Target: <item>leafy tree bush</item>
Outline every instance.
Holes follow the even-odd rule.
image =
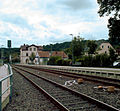
[[[72,62],[69,58],[68,60],[63,60],[63,65],[66,66],[67,66],[71,65],[71,61]]]
[[[47,64],[50,65],[55,65],[66,66],[70,65],[71,61],[70,59],[66,60],[64,60],[59,56],[51,56]]]
[[[106,67],[110,66],[110,56],[106,54],[100,54],[100,66],[102,67]],[[96,61],[97,63],[97,60]]]
[[[99,10],[98,12],[100,17],[106,15],[106,16],[110,16],[109,20],[108,21],[109,35],[109,39],[110,41],[113,45],[118,44],[120,45],[120,30],[119,32],[120,26],[120,13],[119,15],[120,7],[120,0],[97,0],[97,1],[99,5]]]
[[[47,64],[50,65],[57,65],[57,60],[61,59],[61,57],[59,56],[51,56]]]
[[[96,42],[92,40],[89,40],[87,43],[87,47],[89,48],[88,53],[89,54],[95,54],[95,53],[97,46]]]
[[[113,62],[117,60],[117,55],[115,53],[114,49],[110,48],[109,50],[110,54],[110,58],[111,66],[113,65]]]
[[[56,62],[57,65],[61,65],[61,67],[64,63],[64,60],[62,59],[58,59]]]
[[[83,52],[84,48],[82,41],[83,41],[83,38],[80,38],[78,35],[77,37],[73,37],[75,38],[73,39],[71,45],[71,49],[73,49],[73,55],[77,57],[77,58],[81,56]]]
[[[90,55],[86,56],[83,56],[82,62],[81,65],[84,66],[88,67],[92,66],[92,63],[93,57]]]
[[[110,56],[106,54],[98,54],[100,55],[92,56],[93,55],[83,56],[83,58],[81,60],[81,65],[87,67],[106,67],[111,66]]]
[[[32,52],[29,58],[31,60],[32,64],[35,58],[35,54],[36,53]]]

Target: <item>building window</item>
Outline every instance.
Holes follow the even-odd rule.
[[[109,46],[108,47],[109,49]]]
[[[101,47],[104,48],[104,46]]]
[[[28,53],[26,53],[26,56],[28,56]]]
[[[32,48],[30,48],[30,51],[32,51]]]
[[[107,53],[105,50],[105,55]]]
[[[36,51],[36,48],[34,48],[34,51]]]

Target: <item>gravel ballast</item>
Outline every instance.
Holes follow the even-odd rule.
[[[4,110],[5,111],[59,111],[55,105],[48,100],[44,95],[33,86],[32,85],[31,83],[24,78],[19,74],[17,72],[13,71],[13,85],[12,90],[13,91],[12,95],[13,93],[12,98],[12,102],[9,104],[7,106]]]
[[[104,85],[103,84],[91,82],[85,81],[84,80],[83,84],[78,84],[72,83],[71,85],[67,84],[66,86],[76,90],[80,92],[90,96],[104,102],[113,106],[119,109],[120,109],[120,89],[119,89],[116,91],[112,93],[106,91],[108,90],[104,89],[100,89],[94,88],[100,85]],[[65,85],[65,82],[71,80],[75,80],[69,77],[61,76],[56,74],[52,74],[47,72],[44,72],[33,69],[27,68],[23,68],[26,69],[30,69],[27,71],[35,72],[35,73],[45,77],[59,83],[63,85]]]

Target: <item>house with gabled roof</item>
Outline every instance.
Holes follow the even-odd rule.
[[[100,46],[99,46],[97,51],[95,51],[99,54],[104,54],[105,53],[109,55],[109,50],[111,47],[114,51],[115,50],[112,45],[108,42],[104,42],[103,44],[102,42]]]
[[[31,63],[31,62],[29,58],[32,52],[36,55],[34,56],[36,56],[34,61],[32,61],[36,64],[39,64],[46,65],[48,61],[51,56],[59,56],[63,59],[68,59],[68,56],[63,52],[65,51],[51,51],[53,52],[49,51],[43,51],[43,47],[42,46],[30,45],[25,45],[25,44],[21,46],[20,49],[20,63],[22,64],[26,64]]]
[[[38,51],[40,51],[44,48],[41,46],[37,46],[33,44],[31,45],[25,45],[25,44],[21,46],[20,49],[20,63],[22,64],[29,63],[30,62],[29,58],[32,52],[36,55],[37,55]]]

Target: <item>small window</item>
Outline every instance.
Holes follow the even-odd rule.
[[[104,48],[104,46],[101,47]]]
[[[30,51],[32,51],[32,48],[30,48]]]
[[[107,53],[105,50],[105,55]]]
[[[26,53],[26,56],[28,56],[28,53]]]
[[[108,47],[109,49],[109,46]]]
[[[36,48],[34,48],[34,51],[36,51]]]

